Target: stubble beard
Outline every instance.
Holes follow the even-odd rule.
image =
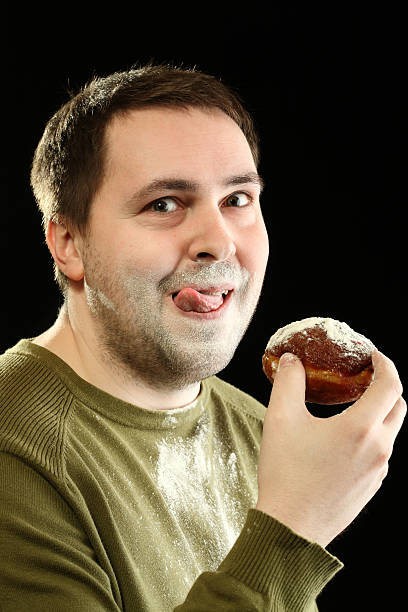
[[[123,379],[134,379],[141,385],[157,389],[181,390],[221,371],[231,360],[251,321],[257,305],[261,289],[244,269],[237,271],[228,261],[199,267],[186,273],[173,274],[159,282],[147,274],[143,277],[132,273],[101,275],[99,266],[90,264],[85,285],[88,304],[96,325],[100,354],[103,360]],[[204,321],[191,320],[177,315],[166,318],[166,313],[165,296],[182,279],[200,279],[213,277],[216,269],[215,277],[239,278],[239,287],[234,292],[231,312],[227,313],[228,320]]]

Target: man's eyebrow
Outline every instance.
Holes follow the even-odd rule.
[[[146,185],[133,195],[132,200],[140,200],[153,195],[159,192],[166,191],[181,191],[198,192],[200,188],[200,184],[191,180],[174,177],[165,177],[163,178],[158,178]],[[250,172],[228,177],[222,182],[222,187],[227,187],[247,184],[250,183],[259,185],[262,191],[264,184],[263,180],[259,174],[255,172]]]
[[[224,186],[226,187],[250,183],[259,185],[262,192],[264,186],[264,182],[261,176],[256,172],[251,172],[243,174],[232,176],[226,179],[226,182],[224,182]]]

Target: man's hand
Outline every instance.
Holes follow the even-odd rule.
[[[388,471],[388,461],[392,452],[394,441],[402,425],[406,412],[406,404],[402,396],[402,386],[394,363],[377,350],[373,355],[374,380],[360,399],[340,414],[324,419],[315,418],[308,411],[305,404],[305,372],[300,360],[291,355],[282,356],[274,383],[269,406],[265,417],[258,469],[259,496],[256,508],[274,517],[304,537],[325,546],[347,527],[378,490]]]

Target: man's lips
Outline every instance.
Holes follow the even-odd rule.
[[[187,289],[192,289],[200,293],[205,294],[220,294],[224,293],[225,294],[230,291],[234,290],[235,286],[229,283],[228,284],[215,286],[204,287],[192,284],[181,288],[173,292],[172,293],[173,298],[181,291]]]

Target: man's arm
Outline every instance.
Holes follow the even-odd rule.
[[[100,565],[81,526],[70,507],[49,482],[21,459],[9,454],[0,452],[0,612],[50,612],[119,612],[120,608],[115,602],[108,577]]]
[[[207,572],[200,575],[192,587],[185,602],[176,608],[176,612],[270,612],[313,612],[317,611],[316,598],[327,583],[342,567],[341,562],[317,544],[306,540],[272,517],[255,509],[250,509],[243,529],[235,544],[216,572]]]
[[[258,472],[259,494],[257,508],[281,521],[306,538],[325,546],[347,527],[379,489],[386,475],[394,441],[402,425],[406,412],[406,404],[402,396],[402,386],[396,369],[391,360],[377,351],[372,355],[376,378],[360,399],[340,414],[324,419],[315,418],[307,410],[304,402],[305,382],[305,371],[299,359],[281,359],[280,367],[273,386],[270,404],[265,417]]]

